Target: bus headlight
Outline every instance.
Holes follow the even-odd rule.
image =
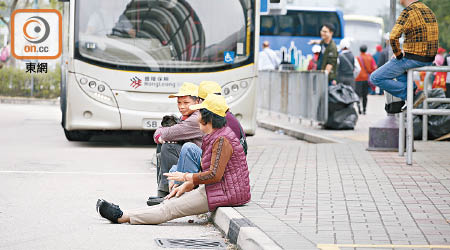
[[[94,81],[90,81],[89,84],[90,89],[91,88],[95,88],[96,86],[96,82]]]
[[[241,80],[227,83],[222,87],[222,93],[228,103],[231,103],[240,98],[249,88],[249,81],[252,79],[245,79]]]
[[[101,92],[103,92],[105,90],[105,86],[102,84],[101,83],[98,87],[98,91]]]
[[[108,85],[104,82],[83,75],[77,74],[75,74],[80,87],[88,96],[95,100],[104,104],[112,106],[117,107],[117,104],[114,96],[112,91]]]

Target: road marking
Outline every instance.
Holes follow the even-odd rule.
[[[450,249],[450,245],[380,245],[360,244],[318,244],[317,247],[318,248],[322,250],[340,250],[341,247],[348,248],[427,248],[431,249],[435,248],[440,249]]]
[[[67,172],[47,171],[0,171],[0,174],[58,174],[77,175],[151,175],[155,173],[141,172],[143,173],[138,172],[124,173],[125,172],[119,173],[121,172],[116,173],[100,172]]]

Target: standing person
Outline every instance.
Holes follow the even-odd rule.
[[[362,113],[361,110],[360,104],[358,104],[358,110],[359,114],[366,114],[367,100],[369,85],[368,81],[369,79],[369,75],[377,69],[375,61],[371,55],[367,53],[367,46],[363,44],[360,48],[361,55],[357,57],[361,70],[359,74],[356,78],[356,91],[362,101]]]
[[[446,97],[449,98],[450,98],[450,72],[447,72],[446,83]],[[448,55],[446,56],[444,62],[444,66],[449,66],[450,64],[450,54],[446,54]]]
[[[360,72],[360,68],[359,65],[355,59],[353,54],[350,50],[350,41],[347,37],[341,40],[341,41],[339,46],[341,50],[338,57],[337,81],[336,82],[351,86],[355,91],[355,72]]]
[[[432,88],[440,88],[444,90],[445,93],[446,89],[446,84],[447,72],[435,72],[434,75],[435,77],[433,81]],[[435,57],[434,65],[439,66],[443,66],[445,62],[444,54],[446,51],[446,50],[442,48],[438,48],[437,54]]]
[[[200,129],[198,122],[199,116],[199,112],[189,109],[190,105],[198,104],[198,86],[192,83],[184,83],[180,88],[178,93],[169,96],[169,98],[177,98],[178,108],[182,116],[180,123],[169,127],[161,127],[156,130],[154,134],[154,140],[160,149],[160,154],[157,166],[157,180],[158,188],[156,197],[150,197],[149,199],[155,199],[166,196],[169,192],[169,188],[167,179],[163,174],[168,173],[172,166],[177,164],[183,142],[191,142],[200,147],[201,145],[203,134]]]
[[[327,23],[322,26],[320,33],[322,40],[311,40],[308,44],[319,44],[321,47],[321,53],[318,60],[318,69],[324,70],[328,73],[328,77],[329,85],[336,84],[336,80],[337,62],[338,54],[337,47],[335,43],[332,39],[335,29],[334,25],[330,23]]]
[[[101,216],[115,223],[146,224],[158,224],[181,217],[205,213],[209,211],[215,211],[218,206],[238,206],[248,203],[251,198],[248,166],[242,146],[231,129],[227,126],[225,117],[228,107],[224,97],[210,93],[205,101],[197,105],[189,106],[193,110],[200,110],[199,122],[200,129],[207,135],[203,137],[201,162],[197,167],[201,168],[201,173],[185,173],[177,172],[164,174],[171,180],[183,182],[181,186],[173,189],[164,202],[159,205],[146,207],[123,212],[118,206],[101,199],[97,201],[96,207]],[[200,185],[197,189],[193,188]],[[189,164],[197,164],[193,162]]]
[[[437,52],[438,46],[438,36],[439,34],[437,21],[433,12],[423,3],[416,0],[399,0],[400,4],[405,7],[397,20],[395,25],[390,33],[390,43],[395,57],[372,74],[370,79],[372,83],[404,101],[407,97],[407,75],[406,73],[409,69],[431,65]],[[422,94],[414,98],[414,107],[416,107],[423,101],[425,96]],[[400,45],[399,39],[404,33],[405,39],[402,52]],[[392,112],[400,112],[400,109]]]
[[[268,41],[264,41],[262,46],[263,50],[259,53],[258,70],[273,70],[277,69],[281,62],[281,60],[274,51],[270,48],[270,44]]]
[[[308,65],[307,70],[317,70],[317,65],[321,50],[321,47],[318,45],[314,45],[312,48],[313,56],[309,62]]]
[[[381,45],[379,44],[377,45],[376,46],[376,51],[374,55],[373,56],[374,59],[377,65],[378,65],[379,58],[383,49]]]

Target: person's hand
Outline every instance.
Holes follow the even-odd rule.
[[[194,189],[194,185],[192,181],[186,181],[180,186],[173,189],[170,193],[170,194],[165,197],[165,199],[170,199],[175,196],[175,197],[179,197],[185,193],[186,192],[192,191]]]
[[[167,177],[168,180],[173,181],[177,181],[182,182],[186,181],[186,177],[187,173],[177,172],[171,172],[167,173],[162,174]]]
[[[161,137],[161,135],[158,139],[158,143],[160,144],[164,144],[165,142]]]
[[[179,186],[179,184],[175,184],[175,181],[169,181],[169,192],[173,191],[171,190]]]
[[[136,36],[136,30],[132,29],[131,28],[128,32],[128,34],[131,36],[129,37],[135,38]]]
[[[308,43],[308,45],[316,44],[320,44],[321,40],[310,40]]]
[[[336,80],[332,80],[331,84],[332,82],[332,85],[336,85],[337,83],[337,81]]]

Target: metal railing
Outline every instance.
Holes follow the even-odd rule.
[[[450,109],[428,109],[428,103],[434,102],[437,103],[450,103],[450,98],[428,98],[428,90],[427,81],[424,82],[424,91],[425,99],[423,103],[423,109],[417,109],[413,108],[414,99],[413,101],[414,94],[413,72],[416,71],[439,72],[450,72],[450,66],[430,66],[418,68],[408,70],[407,81],[407,105],[406,116],[407,120],[406,135],[406,151],[407,157],[406,162],[408,165],[412,165],[412,157],[414,136],[413,129],[413,115],[423,115],[423,123],[422,140],[426,142],[428,134],[428,115],[433,115],[450,116]],[[399,118],[399,155],[403,157],[405,149],[405,112],[401,112]]]
[[[259,76],[258,97],[258,108],[271,112],[280,113],[302,119],[320,122],[326,122],[328,117],[328,77],[324,71],[290,71],[286,70],[276,71],[272,71],[259,71]]]

